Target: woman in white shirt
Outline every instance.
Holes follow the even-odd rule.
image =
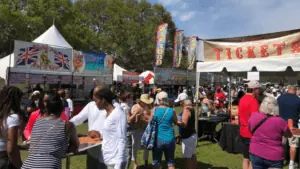
[[[132,159],[134,162],[134,158],[131,157],[135,156],[132,154],[134,153],[132,147],[133,147],[132,142],[133,144],[133,136],[132,131],[133,133],[133,128],[132,124],[128,121],[127,124],[127,134],[126,151],[127,158],[126,167],[124,168],[129,169]],[[121,103],[120,105],[127,117],[127,120],[129,119],[131,115],[130,111],[132,106],[133,100],[133,95],[130,93],[125,91],[121,91],[119,95],[119,99]]]
[[[0,124],[2,124],[0,127],[0,168],[9,168],[7,169],[20,168],[22,164],[20,156],[20,153],[17,147],[18,137],[18,133],[20,122],[19,114],[21,113],[20,106],[21,98],[23,94],[21,90],[15,87],[11,86],[5,86],[0,93]]]
[[[95,93],[94,98],[96,104],[99,110],[106,110],[106,117],[103,128],[102,133],[103,140],[102,144],[102,148],[104,161],[108,169],[125,169],[126,163],[126,142],[127,124],[126,115],[123,110],[119,107],[114,107],[112,102],[114,98],[113,94],[110,89],[106,88],[100,90]]]

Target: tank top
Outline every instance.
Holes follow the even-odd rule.
[[[175,140],[175,134],[173,125],[174,119],[173,114],[173,109],[171,108],[167,108],[157,107],[159,108],[155,108],[155,110],[153,119],[155,119],[159,122],[160,120],[161,122],[158,126],[157,134],[157,138],[159,139],[167,142],[170,143]],[[164,115],[165,113],[166,113],[165,117]],[[164,116],[164,118],[162,117]],[[162,118],[162,122],[161,120]]]
[[[59,119],[49,119],[41,118],[36,121],[32,130],[31,141],[31,146],[34,145],[34,147],[30,147],[30,152],[21,169],[61,169],[61,160],[66,154],[68,146],[68,138],[66,135],[66,124],[63,120]],[[48,129],[54,126],[51,130]]]
[[[186,139],[190,137],[191,136],[196,133],[195,126],[195,110],[192,108],[187,107],[187,108],[184,109],[188,109],[186,110],[190,111],[191,115],[189,118],[188,123],[186,127],[187,128],[181,128],[181,137],[182,139]],[[181,117],[183,113],[182,111],[181,115]]]

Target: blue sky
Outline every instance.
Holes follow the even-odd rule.
[[[152,3],[159,3],[166,7],[171,13],[178,29],[181,29],[185,31],[185,35],[190,36],[197,36],[201,38],[214,38],[231,37],[267,33],[300,28],[300,0],[148,0]]]

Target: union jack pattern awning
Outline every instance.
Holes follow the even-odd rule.
[[[70,63],[67,55],[64,54],[60,52],[54,52],[54,60],[55,64],[61,68],[68,70],[70,70]]]

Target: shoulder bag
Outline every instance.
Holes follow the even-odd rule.
[[[49,132],[50,131],[60,122],[61,122],[60,118],[58,118],[56,122],[47,130],[45,134],[42,135],[44,136],[41,136],[35,144],[30,146],[30,148],[29,153],[33,153],[35,148],[36,148],[36,147],[40,142]]]
[[[267,115],[267,117],[266,117],[259,122],[254,128],[250,131],[253,136],[255,132],[268,118],[272,117],[268,115]]]
[[[157,120],[153,118],[149,123],[146,128],[142,136],[141,140],[141,144],[144,148],[148,150],[152,150],[154,147],[156,142],[157,136],[158,125],[162,122],[167,113],[169,109],[170,108],[167,108],[163,116],[159,122],[157,122]],[[154,113],[155,115],[155,110]],[[153,116],[154,118],[154,115]]]

